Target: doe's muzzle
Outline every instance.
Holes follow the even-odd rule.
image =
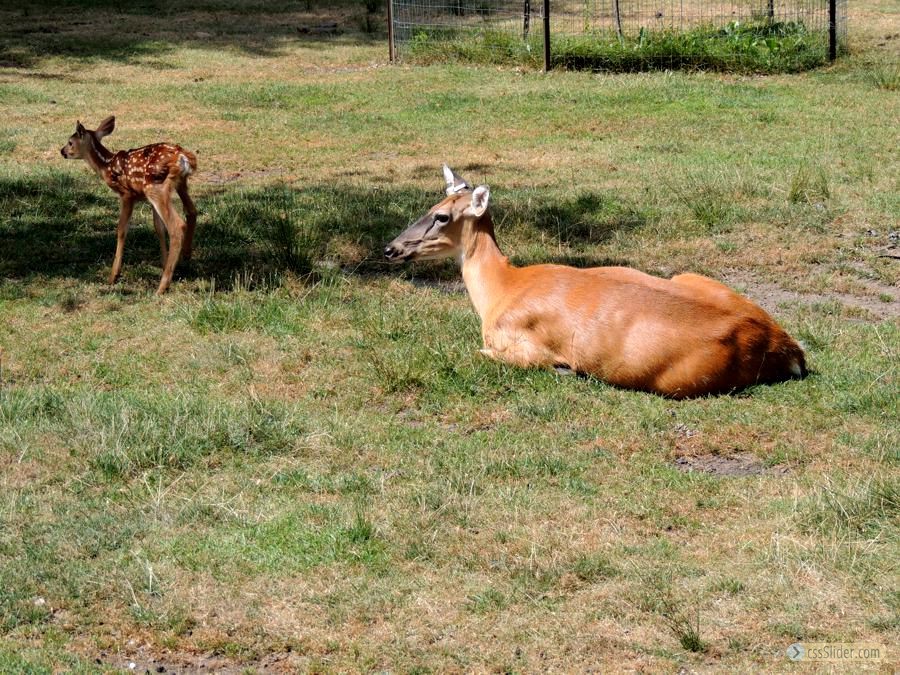
[[[402,258],[402,248],[393,244],[388,244],[384,249],[384,255],[387,260],[392,261],[399,260],[397,259]]]

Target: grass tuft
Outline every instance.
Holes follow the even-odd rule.
[[[791,178],[788,194],[788,201],[793,204],[822,204],[832,196],[827,173],[820,167],[811,167],[805,164],[800,166]]]
[[[880,64],[873,67],[870,72],[871,83],[877,88],[887,91],[896,91],[900,90],[900,66],[893,64]]]
[[[510,602],[506,595],[500,591],[494,588],[489,588],[485,590],[468,596],[466,603],[467,608],[472,612],[478,614],[483,614],[493,612],[504,609],[509,606]]]
[[[671,587],[668,579],[655,576],[644,580],[644,588],[640,591],[639,606],[645,611],[651,612],[660,617],[672,635],[676,638],[683,649],[691,652],[702,653],[710,649],[706,641],[702,639],[700,625],[700,608],[696,605],[692,610],[688,601],[676,596]]]
[[[807,530],[821,533],[826,535],[878,537],[882,532],[896,529],[900,515],[900,484],[884,479],[867,479],[852,483],[837,483],[831,480],[816,489],[801,505],[799,512],[800,521]]]
[[[572,571],[580,580],[592,583],[600,580],[612,578],[619,574],[617,567],[604,556],[600,554],[587,554],[579,557],[572,566]]]
[[[743,215],[739,207],[740,201],[736,197],[742,189],[722,173],[702,173],[688,172],[676,182],[671,182],[668,186],[678,201],[688,209],[696,222],[701,225],[704,231],[712,233],[725,233],[731,229],[732,224],[740,220]]]

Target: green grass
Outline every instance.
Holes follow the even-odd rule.
[[[205,2],[194,8],[71,1],[67,22],[46,2],[0,12],[0,110],[0,333],[0,672],[107,672],[125,667],[199,670],[201,655],[222,670],[414,671],[689,670],[779,671],[787,644],[802,639],[897,643],[899,327],[894,298],[900,272],[889,254],[891,223],[898,222],[897,97],[873,78],[872,63],[891,63],[879,26],[860,27],[859,43],[834,66],[813,72],[750,78],[714,72],[549,73],[459,64],[389,67],[385,43],[361,30],[362,3],[327,9],[320,3]],[[723,397],[675,402],[575,377],[509,367],[480,357],[480,327],[453,262],[394,267],[382,263],[383,244],[441,197],[443,160],[472,181],[490,184],[499,243],[516,264],[628,265],[662,276],[688,271],[706,273],[747,292],[807,346],[810,377]],[[147,207],[136,209],[119,284],[107,286],[118,201],[85,166],[58,156],[77,118],[92,125],[111,112],[118,118],[111,149],[170,139],[198,152],[200,170],[191,185],[200,213],[194,260],[180,267],[169,294],[157,299],[158,247]],[[744,477],[681,471],[675,459],[746,454],[759,459],[760,473]],[[339,35],[301,34],[296,27],[339,21]],[[112,16],[118,25],[115,44],[103,46]]]
[[[676,68],[755,73],[798,72],[818,67],[828,62],[828,37],[826,31],[809,31],[803,22],[758,20],[745,22],[733,21],[723,27],[701,26],[682,31],[641,28],[637,35],[620,39],[616,34],[553,35],[551,42],[551,62],[554,67],[621,72],[632,72]],[[510,33],[490,29],[448,28],[415,29],[404,49],[414,63],[434,63],[454,60],[479,63],[523,64],[538,67],[543,64],[543,43],[535,35],[523,40]],[[891,81],[882,77],[878,81],[880,86]]]
[[[873,67],[871,77],[873,83],[877,88],[888,91],[895,91],[900,90],[900,67],[895,64],[879,64]]]
[[[807,527],[825,533],[876,535],[881,534],[885,523],[896,523],[900,515],[900,491],[896,482],[878,480],[867,481],[855,486],[835,486],[830,481],[817,490],[804,505],[805,516],[804,520]]]

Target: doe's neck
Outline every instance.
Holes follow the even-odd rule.
[[[512,266],[500,250],[495,237],[493,225],[489,212],[485,212],[481,217],[465,224],[463,235],[463,250],[461,262],[463,279],[472,302],[483,322],[490,309],[503,294]]]

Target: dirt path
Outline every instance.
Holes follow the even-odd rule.
[[[798,303],[806,305],[827,302],[835,302],[848,307],[862,310],[874,319],[900,319],[900,289],[872,281],[860,281],[875,295],[866,296],[837,292],[815,293],[806,293],[788,290],[744,272],[729,270],[723,274],[722,281],[731,287],[740,288],[742,292],[770,313],[775,313],[780,305],[786,303]],[[888,303],[880,299],[880,295],[891,296],[894,300]]]

